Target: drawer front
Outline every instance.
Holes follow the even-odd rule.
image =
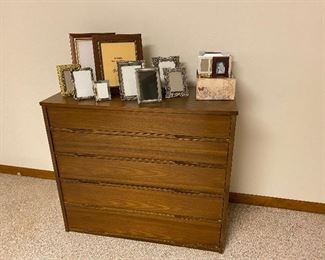
[[[220,227],[219,223],[192,221],[179,221],[176,219],[150,215],[124,213],[119,211],[103,211],[95,209],[66,205],[68,223],[71,230],[106,235],[131,238],[151,241],[190,246],[198,248],[213,250],[217,250],[219,245]]]
[[[203,167],[187,166],[179,164],[164,164],[147,161],[121,160],[113,160],[108,157],[98,158],[81,156],[61,155],[57,155],[57,161],[59,172],[59,176],[62,178],[72,179],[91,180],[105,182],[148,186],[155,187],[179,189],[194,191],[223,194],[225,178],[225,169]]]
[[[228,138],[230,130],[230,116],[223,116],[199,114],[177,114],[136,112],[120,111],[111,111],[96,109],[93,110],[65,108],[48,108],[48,113],[50,121],[50,126],[56,128],[98,129],[96,130],[120,131],[135,132],[150,133],[204,137],[217,138]]]
[[[221,218],[222,214],[222,206],[223,200],[215,196],[204,194],[194,194],[184,193],[166,190],[152,189],[136,186],[131,186],[107,184],[102,185],[91,183],[83,183],[65,180],[61,180],[61,184],[63,192],[64,202],[73,204],[84,205],[90,205],[98,207],[112,208],[132,210],[166,214],[170,215],[181,216],[210,219],[216,220]]]
[[[52,135],[56,152],[71,153],[103,155],[117,157],[140,158],[145,158],[172,161],[180,161],[212,164],[225,165],[227,161],[228,143],[210,142],[203,142],[187,140],[157,138],[147,137],[121,136],[115,135],[93,134],[74,132],[52,131]]]

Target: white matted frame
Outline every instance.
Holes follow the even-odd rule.
[[[143,103],[156,102],[161,102],[162,100],[161,85],[158,68],[142,68],[140,69],[136,69],[136,81],[138,96],[137,94],[137,99],[139,104]]]
[[[94,97],[93,84],[93,72],[91,68],[84,68],[78,71],[74,71],[70,74],[72,74],[72,78],[74,85],[74,99],[79,100],[87,99],[92,98]]]
[[[93,82],[93,89],[95,97],[95,99],[97,102],[100,101],[111,100],[111,94],[109,85],[109,81],[103,80],[99,81],[97,81]]]
[[[69,35],[71,52],[72,62],[74,64],[80,64],[82,68],[86,68],[89,67],[93,69],[94,79],[96,76],[95,63],[94,59],[93,44],[92,39],[93,35],[113,35],[116,33],[70,33]]]
[[[189,92],[186,77],[186,71],[184,67],[180,67],[178,68],[164,68],[163,71],[166,84],[166,92],[165,97],[167,98],[180,97],[188,96]]]
[[[137,100],[137,94],[138,96],[136,81],[136,69],[143,68],[145,67],[145,63],[144,60],[140,60],[142,61],[117,61],[118,71],[119,81],[120,97],[122,101],[133,100]]]
[[[160,78],[161,82],[165,85],[165,83],[163,73],[163,69],[166,68],[178,68],[180,65],[180,58],[179,56],[175,56],[163,57],[157,56],[159,57],[152,57],[152,66],[159,69]]]

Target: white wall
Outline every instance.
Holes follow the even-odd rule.
[[[324,52],[325,42],[324,37],[325,27],[324,23],[325,7],[323,1],[141,1],[106,1],[83,3],[76,1],[8,1],[1,1],[0,6],[0,50],[1,54],[0,77],[0,164],[46,169],[52,169],[49,150],[39,102],[58,91],[55,65],[70,63],[68,32],[95,32],[142,33],[146,60],[151,56],[180,55],[182,60],[186,63],[190,79],[194,80],[198,50],[205,49],[219,49],[228,51],[234,55],[234,70],[238,83],[238,104],[240,112],[238,122],[231,191],[319,202],[325,202],[325,136]]]

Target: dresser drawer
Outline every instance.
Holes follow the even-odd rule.
[[[83,183],[65,180],[61,180],[61,184],[64,196],[64,202],[75,204],[81,204],[90,205],[98,207],[117,208],[121,209],[134,210],[172,215],[211,219],[216,220],[221,218],[222,214],[222,206],[223,200],[218,197],[206,194],[195,194],[178,192],[167,190],[139,187],[141,186],[132,186],[108,184],[102,185],[91,183]]]
[[[139,158],[146,158],[171,161],[180,161],[212,164],[225,165],[227,161],[228,143],[216,142],[204,142],[185,140],[159,138],[126,136],[95,134],[90,134],[78,132],[73,132],[53,131],[52,135],[56,152],[64,152],[69,153],[102,155],[118,157]]]
[[[193,247],[218,251],[220,232],[220,223],[195,221],[194,220],[180,221],[174,218],[169,218],[161,216],[125,213],[120,211],[108,210],[105,211],[89,208],[66,205],[67,218],[70,230],[75,231],[122,237],[174,244],[191,246]]]
[[[50,126],[56,128],[96,129],[98,130],[119,131],[135,132],[191,136],[217,138],[228,138],[230,133],[230,116],[213,115],[205,114],[193,114],[161,113],[139,112],[115,111],[107,111],[99,109],[89,110],[84,109],[60,108],[48,108],[48,114],[50,122]]]
[[[121,160],[117,159],[113,160],[108,157],[97,158],[81,156],[61,155],[56,155],[59,175],[61,178],[87,180],[125,184],[140,185],[155,187],[178,189],[203,192],[223,194],[225,181],[225,169],[221,169],[208,167],[200,167],[188,165],[162,163],[158,163],[147,161]]]

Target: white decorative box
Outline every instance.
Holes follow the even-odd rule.
[[[234,78],[198,78],[197,80],[196,91],[196,99],[199,100],[233,100],[235,99],[235,95],[236,81]]]

